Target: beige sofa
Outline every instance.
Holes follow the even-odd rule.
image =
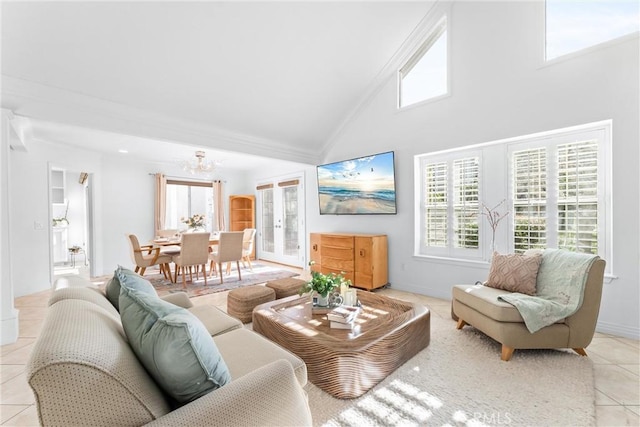
[[[571,348],[579,354],[586,356],[585,348],[589,345],[595,332],[602,292],[605,261],[598,258],[589,269],[581,307],[571,316],[541,329],[534,333],[529,332],[519,311],[511,304],[498,300],[498,296],[505,294],[507,291],[480,285],[454,285],[452,293],[452,316],[458,323],[456,328],[461,329],[466,325],[471,325],[502,344],[501,360],[509,361],[515,349],[566,348]]]
[[[138,426],[142,425],[227,426],[254,426],[263,425],[286,426],[312,425],[306,393],[302,390],[307,381],[306,366],[300,358],[244,327],[241,323],[212,306],[194,307],[185,293],[173,294],[163,299],[188,309],[201,320],[211,334],[231,374],[231,382],[179,408],[163,393],[138,360],[129,345],[117,312],[101,290],[76,280],[57,282],[42,330],[32,352],[27,368],[27,378],[35,396],[40,424],[48,426]]]

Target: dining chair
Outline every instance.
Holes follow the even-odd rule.
[[[135,272],[140,274],[142,276],[147,268],[154,265],[159,265],[161,271],[166,279],[171,279],[170,263],[173,257],[165,254],[161,254],[160,247],[155,247],[152,245],[140,245],[139,241],[136,235],[130,233],[128,236],[131,249],[132,258],[135,265]]]
[[[186,267],[189,267],[190,280],[193,281],[193,276],[192,267],[196,266],[196,281],[198,278],[200,266],[203,272],[205,287],[207,283],[206,270],[206,265],[209,258],[209,244],[210,232],[195,232],[193,233],[183,233],[181,237],[180,253],[172,257],[175,264],[175,269],[174,282],[176,282],[180,271],[182,274],[182,280],[183,288],[186,289]]]
[[[209,256],[211,263],[210,267],[212,275],[215,270],[216,263],[220,276],[220,284],[223,284],[223,276],[222,263],[236,261],[239,278],[241,280],[240,260],[242,259],[243,247],[243,232],[221,232],[219,235],[219,241],[217,251],[211,253]]]
[[[243,241],[242,259],[243,267],[245,267],[245,261],[248,265],[251,272],[252,270],[251,257],[253,253],[253,249],[255,240],[256,230],[255,228],[249,228],[245,229],[244,228]]]

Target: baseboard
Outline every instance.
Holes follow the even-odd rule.
[[[391,283],[392,284],[387,285],[392,289],[409,292],[431,297],[450,301],[452,298],[451,292],[452,292],[451,287],[438,287],[438,288],[421,285],[403,283],[402,286],[397,286]]]
[[[604,322],[598,321],[596,325],[596,331],[602,333],[614,335],[637,340],[640,340],[640,329],[608,322]]]
[[[18,316],[19,310],[13,309],[9,317],[0,321],[0,345],[10,344],[16,342],[19,336],[19,321]]]

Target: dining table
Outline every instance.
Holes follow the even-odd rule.
[[[175,246],[178,248],[174,251],[169,252],[173,255],[177,255],[179,252],[179,248],[181,244],[181,237],[179,234],[174,236],[168,237],[157,237],[152,240],[151,244],[155,246],[160,247],[162,253],[162,248],[166,248],[170,246]],[[210,247],[215,246],[219,244],[219,233],[210,233],[209,245]],[[171,281],[173,282],[173,278]]]

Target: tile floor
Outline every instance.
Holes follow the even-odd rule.
[[[597,333],[587,351],[595,365],[596,413],[598,426],[640,426],[640,341]],[[38,421],[33,395],[27,383],[24,371],[26,362],[43,321],[50,292],[45,291],[15,299],[15,306],[20,312],[20,332],[18,342],[1,347],[0,360],[0,426],[38,426]],[[450,301],[384,288],[380,293],[400,299],[419,302],[429,307],[434,315],[450,319]],[[194,304],[214,305],[226,310],[227,291],[194,298]]]

